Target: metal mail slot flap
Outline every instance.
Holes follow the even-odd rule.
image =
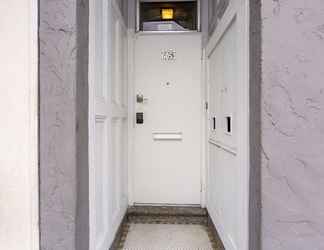
[[[172,133],[165,132],[159,133],[155,132],[157,133],[153,133],[153,139],[156,140],[182,140],[182,132],[170,132]]]

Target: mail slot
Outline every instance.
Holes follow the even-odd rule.
[[[183,132],[169,132],[171,133],[165,132],[154,132],[153,135],[153,140],[158,141],[181,141],[183,136],[182,133]]]

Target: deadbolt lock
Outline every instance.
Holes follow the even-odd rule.
[[[144,98],[143,95],[139,94],[137,94],[136,97],[136,102],[139,103],[143,103],[144,102]]]

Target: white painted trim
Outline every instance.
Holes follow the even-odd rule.
[[[249,59],[249,0],[238,0],[236,1],[231,1],[223,17],[213,33],[206,47],[206,56],[207,60],[211,55],[226,31],[233,21],[237,18],[239,25],[238,31],[239,41],[238,45],[240,49],[239,58],[239,68],[242,64],[244,66],[239,69],[240,78],[238,103],[240,103],[238,113],[242,115],[240,124],[240,129],[241,133],[238,133],[238,145],[237,149],[230,148],[218,141],[209,140],[209,142],[224,150],[237,155],[240,163],[239,171],[240,187],[239,201],[238,212],[241,215],[239,225],[240,229],[239,242],[238,246],[240,250],[249,250],[249,175],[250,171],[249,152]],[[225,242],[224,242],[226,249],[235,249],[234,246],[226,233],[223,229],[220,222],[221,219],[214,215],[213,220],[218,230],[221,237]],[[207,80],[209,77],[209,73],[207,72]],[[207,81],[207,87],[210,85]],[[207,163],[209,160],[208,156]]]
[[[128,118],[129,116],[128,125],[128,155],[129,159],[128,164],[128,203],[130,206],[134,205],[134,183],[133,179],[134,173],[133,174],[134,165],[133,165],[135,157],[134,156],[134,146],[135,148],[134,142],[135,130],[134,132],[135,126],[135,86],[134,88],[135,80],[134,70],[135,62],[135,30],[129,28],[128,33],[128,67],[129,71],[128,78]]]
[[[208,141],[209,143],[214,145],[223,150],[234,155],[237,155],[237,148],[234,148],[229,146],[225,144],[220,141],[212,139],[209,139]]]
[[[112,4],[112,8],[114,9],[115,13],[116,14],[118,19],[122,25],[122,28],[126,30],[127,30],[127,26],[124,20],[124,18],[122,14],[118,4],[116,0],[112,0],[111,2]]]
[[[88,82],[88,86],[89,110],[88,114],[89,134],[88,138],[89,142],[88,152],[89,156],[89,160],[88,164],[89,168],[89,249],[92,250],[96,248],[94,230],[92,229],[95,225],[95,216],[94,212],[92,208],[96,205],[93,197],[95,197],[95,181],[94,166],[95,150],[93,142],[95,138],[95,131],[94,126],[96,117],[95,116],[95,92],[94,88],[95,84],[95,1],[89,1],[89,51]]]
[[[240,194],[241,201],[240,203],[242,207],[238,207],[238,211],[242,212],[241,223],[242,229],[239,231],[243,234],[240,237],[240,248],[243,250],[249,250],[249,201],[250,189],[249,185],[250,181],[250,148],[249,141],[250,135],[249,130],[250,110],[249,106],[250,72],[250,48],[249,44],[250,30],[250,20],[249,11],[250,5],[248,0],[241,0],[239,3],[237,17],[243,22],[240,31],[240,46],[242,46],[242,54],[240,54],[240,60],[242,60],[243,68],[240,69],[242,74],[241,84],[238,85],[242,88],[238,92],[243,94],[239,95],[242,99],[237,100],[240,104],[241,112],[240,112],[243,116],[241,120],[242,121],[241,128],[245,132],[238,136],[238,146],[242,150],[238,152],[241,160],[240,176],[242,181],[241,185]]]
[[[205,130],[205,158],[206,156],[205,163],[205,179],[206,177],[205,186],[205,200],[207,209],[208,209],[208,205],[210,202],[210,195],[209,197],[210,191],[208,190],[209,182],[210,171],[209,169],[210,161],[209,142],[208,143],[209,135],[209,129],[210,119],[209,121],[210,113],[210,100],[209,96],[210,88],[209,80],[210,74],[208,65],[208,61],[206,48],[203,48],[203,57],[205,70],[204,71],[204,82],[206,90],[206,101],[208,106],[207,109],[206,116],[205,121],[206,119]]]
[[[39,250],[39,222],[38,149],[38,26],[38,2],[33,0],[22,1],[18,0],[0,1],[1,16],[0,21],[0,32],[3,39],[0,40],[0,73],[1,77],[0,90],[0,113],[1,117],[0,144],[0,249],[9,250]],[[17,22],[17,17],[21,18],[22,22]]]
[[[207,189],[206,191],[207,185],[207,161],[208,153],[207,155],[208,147],[207,143],[208,135],[208,108],[206,111],[206,101],[208,104],[207,77],[207,62],[205,54],[206,53],[205,49],[202,49],[201,72],[202,70],[201,77],[201,91],[202,95],[201,100],[201,113],[202,111],[201,120],[201,137],[202,135],[201,142],[201,207],[205,208],[207,203]]]
[[[107,249],[112,242],[116,232],[127,209],[127,178],[126,167],[129,162],[127,157],[128,155],[126,137],[127,132],[123,130],[123,123],[127,123],[127,112],[124,89],[127,80],[126,62],[128,58],[127,49],[127,27],[124,20],[116,0],[109,1],[103,0],[90,1],[89,6],[89,70],[88,74],[89,86],[89,180],[89,215],[90,235],[89,244],[91,250]],[[102,159],[98,160],[98,153]],[[98,128],[96,125],[100,124]]]
[[[30,79],[30,92],[29,96],[30,108],[29,140],[30,144],[29,149],[30,149],[29,158],[31,168],[30,169],[29,183],[30,189],[31,211],[31,247],[30,249],[34,250],[38,250],[40,246],[39,237],[39,181],[38,161],[39,163],[38,154],[38,118],[39,120],[38,111],[38,43],[38,2],[33,0],[29,0],[30,6],[30,14],[31,12],[30,21],[30,57],[29,69]]]
[[[209,40],[207,45],[206,48],[206,55],[208,59],[212,53],[221,39],[224,33],[234,19],[237,13],[236,1],[230,1],[230,3],[221,20],[217,26]],[[246,0],[241,0],[244,1]]]

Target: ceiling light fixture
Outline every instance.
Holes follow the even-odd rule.
[[[168,20],[173,19],[174,15],[174,10],[170,8],[166,8],[161,10],[162,15],[162,19],[164,20]]]

